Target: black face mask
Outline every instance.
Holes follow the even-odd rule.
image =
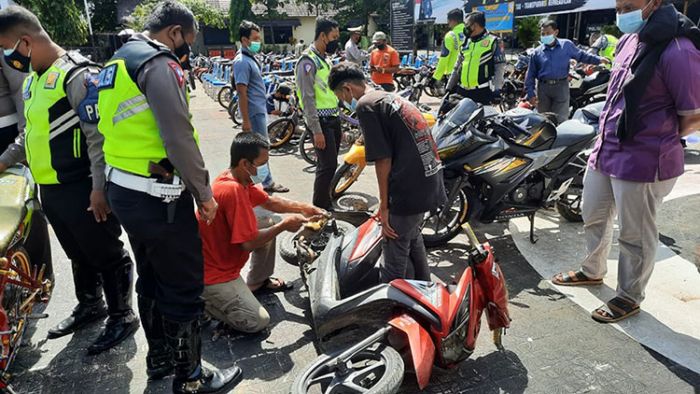
[[[338,48],[339,41],[338,40],[334,40],[329,42],[326,44],[326,51],[324,51],[328,54],[332,54],[336,52]]]
[[[189,44],[185,41],[183,33],[181,31],[181,35],[183,39],[183,44],[175,49],[174,52],[175,55],[178,59],[183,69],[187,70],[191,69],[191,65],[189,60],[190,54],[190,48]]]
[[[377,48],[381,50],[385,49],[386,48],[386,44],[377,44]]]
[[[4,50],[4,59],[7,64],[12,68],[23,73],[29,73],[31,70],[31,48],[28,55],[26,56],[19,53],[18,48],[22,40],[18,40],[16,44],[12,50]]]

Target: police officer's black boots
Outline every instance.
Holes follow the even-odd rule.
[[[164,326],[166,335],[174,351],[175,371],[175,378],[173,382],[173,392],[177,394],[188,393],[214,393],[229,387],[239,382],[242,376],[241,370],[236,366],[220,370],[215,369],[209,370],[201,365],[201,348],[200,325],[199,320],[187,322],[178,322],[164,319]]]
[[[86,267],[80,268],[75,264],[72,265],[75,291],[78,304],[73,310],[71,315],[49,330],[47,337],[49,339],[55,339],[70,334],[83,327],[93,322],[104,319],[107,315],[107,310],[102,299],[102,290],[101,279],[98,273]]]
[[[163,324],[163,318],[156,304],[155,300],[138,295],[138,305],[140,318],[149,347],[146,360],[147,366],[147,373],[149,381],[161,379],[173,373],[174,369],[173,351],[165,335]]]
[[[137,317],[132,308],[132,300],[133,264],[127,254],[120,264],[112,269],[102,272],[103,286],[108,308],[109,316],[106,322],[103,330],[94,343],[88,347],[88,354],[94,355],[111,348],[117,345],[137,331],[140,325]]]

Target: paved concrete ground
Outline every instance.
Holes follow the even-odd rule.
[[[480,235],[490,239],[508,282],[512,328],[504,339],[505,352],[496,352],[485,327],[473,357],[452,370],[435,372],[426,393],[573,393],[586,392],[621,393],[700,393],[700,376],[647,349],[613,328],[592,322],[587,312],[548,285],[529,265],[516,248],[504,224],[479,228]],[[142,331],[116,349],[94,357],[85,356],[86,348],[97,334],[98,327],[88,328],[75,335],[51,341],[45,339],[48,328],[67,315],[74,304],[70,268],[64,254],[53,239],[57,285],[48,311],[50,317],[39,322],[27,346],[23,348],[14,368],[16,391],[24,393],[169,393],[170,380],[147,384],[145,376],[146,343]],[[313,332],[309,325],[307,293],[301,288],[297,270],[279,259],[277,274],[295,283],[296,289],[285,294],[265,296],[262,301],[272,316],[271,330],[259,335],[218,338],[213,342],[211,327],[204,330],[204,359],[214,365],[224,367],[236,362],[244,369],[245,379],[233,393],[288,393],[296,374],[317,356]],[[207,165],[213,176],[227,166],[230,140],[235,132],[228,117],[200,89],[193,101],[194,118],[201,135],[202,147]],[[271,161],[273,176],[293,190],[287,197],[310,201],[313,175],[301,159],[291,155],[274,155]],[[430,251],[431,267],[440,278],[447,280],[453,275],[459,275],[464,267],[464,239],[460,237],[446,247]],[[370,168],[353,188],[359,196],[376,203],[373,173]],[[407,374],[402,392],[418,393],[413,374]]]

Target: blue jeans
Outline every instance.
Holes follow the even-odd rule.
[[[257,134],[263,138],[264,140],[269,142],[269,137],[267,129],[267,114],[261,113],[250,116],[250,119],[252,132]],[[262,181],[263,187],[267,187],[272,185],[273,181],[269,166],[269,164],[266,164],[267,169],[265,178]]]

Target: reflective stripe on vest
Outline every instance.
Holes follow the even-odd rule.
[[[489,82],[493,74],[493,70],[489,69],[493,62],[493,46],[496,41],[494,36],[488,35],[481,40],[476,42],[469,40],[463,50],[463,59],[460,83],[463,88],[467,89],[471,89],[483,86]]]
[[[99,128],[105,138],[103,148],[105,156],[105,162],[112,167],[131,173],[143,176],[151,176],[148,170],[150,162],[158,163],[162,160],[168,158],[155,117],[148,104],[145,96],[128,73],[125,60],[120,58],[115,58],[107,63],[100,76],[100,80],[110,80],[108,86],[101,87],[99,91],[98,110],[100,114]],[[194,137],[198,144],[198,134],[194,129]],[[187,98],[189,103],[189,94]]]
[[[326,60],[318,56],[314,51],[307,49],[302,56],[311,59],[316,66],[315,80],[314,85],[315,101],[317,110],[330,110],[322,112],[332,114],[333,117],[338,114],[338,100],[333,91],[328,86],[328,80],[330,73],[330,66],[326,61]],[[301,99],[301,92],[299,88],[297,88],[297,94]],[[303,100],[300,99],[300,106],[303,111]]]
[[[77,65],[63,59],[58,59],[51,67],[40,76],[35,72],[29,75],[24,81],[23,90],[26,123],[25,132],[25,150],[30,169],[37,184],[47,185],[74,182],[87,178],[90,174],[90,162],[87,152],[87,146],[78,115],[71,106],[64,89],[66,75]]]

